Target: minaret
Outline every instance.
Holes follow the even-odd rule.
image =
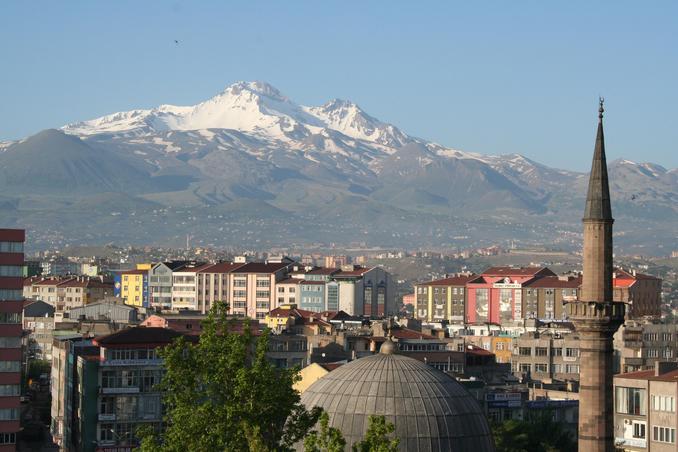
[[[624,321],[624,303],[613,302],[612,279],[612,232],[613,220],[611,210],[603,131],[603,99],[600,98],[599,121],[584,215],[583,278],[579,300],[568,304],[568,313],[580,340],[579,432],[578,445],[579,452],[614,452],[613,407],[613,334]]]

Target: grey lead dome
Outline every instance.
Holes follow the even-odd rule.
[[[466,451],[479,452],[495,450],[489,425],[478,403],[457,381],[442,372],[415,359],[392,353],[381,353],[350,362],[325,375],[309,387],[301,396],[301,400],[307,408],[318,406],[323,408],[329,415],[331,426],[341,430],[348,447],[362,439],[367,428],[369,415],[383,415],[395,425],[395,434],[400,440],[400,450],[405,451]]]

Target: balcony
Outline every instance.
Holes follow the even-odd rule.
[[[101,394],[135,394],[140,392],[139,387],[134,387],[128,386],[130,387],[113,387],[101,388]]]

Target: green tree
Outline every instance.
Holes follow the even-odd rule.
[[[370,416],[368,428],[362,441],[353,446],[353,452],[397,452],[399,449],[399,439],[391,437],[395,429],[394,425],[386,420],[384,416]]]
[[[165,409],[165,431],[161,434],[147,429],[138,433],[142,439],[141,450],[145,452],[225,451],[244,452],[265,450],[286,451],[303,438],[318,420],[320,409],[307,411],[301,403],[299,394],[292,386],[299,378],[298,369],[276,369],[265,357],[269,341],[267,331],[257,338],[251,333],[249,321],[236,322],[228,317],[228,305],[216,302],[204,323],[200,339],[196,344],[182,336],[160,352],[164,362],[165,373],[159,387],[163,394]]]
[[[510,420],[493,425],[493,434],[497,452],[529,452],[537,450],[547,452],[572,452],[577,450],[576,440],[571,433],[564,429],[562,424],[554,422],[551,412],[546,411],[530,417],[528,420]]]
[[[329,416],[324,410],[320,417],[320,428],[319,432],[314,431],[305,438],[304,443],[304,452],[343,452],[345,447],[346,443],[341,432],[337,429],[329,426]]]

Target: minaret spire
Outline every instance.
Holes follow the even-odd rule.
[[[591,169],[586,204],[584,216],[584,220],[612,220],[606,159],[603,126],[604,100],[601,96],[599,100],[599,119],[593,159]]]
[[[608,177],[606,164],[603,127],[603,100],[601,97],[599,108],[599,120],[583,221],[583,279],[578,301],[567,303],[568,316],[573,323],[580,340],[580,373],[578,450],[589,452],[613,452],[615,448],[615,434],[613,422],[614,407],[613,402],[613,334],[623,322],[625,307],[623,303],[613,301],[612,278],[613,253],[612,230],[614,221],[611,212]]]

